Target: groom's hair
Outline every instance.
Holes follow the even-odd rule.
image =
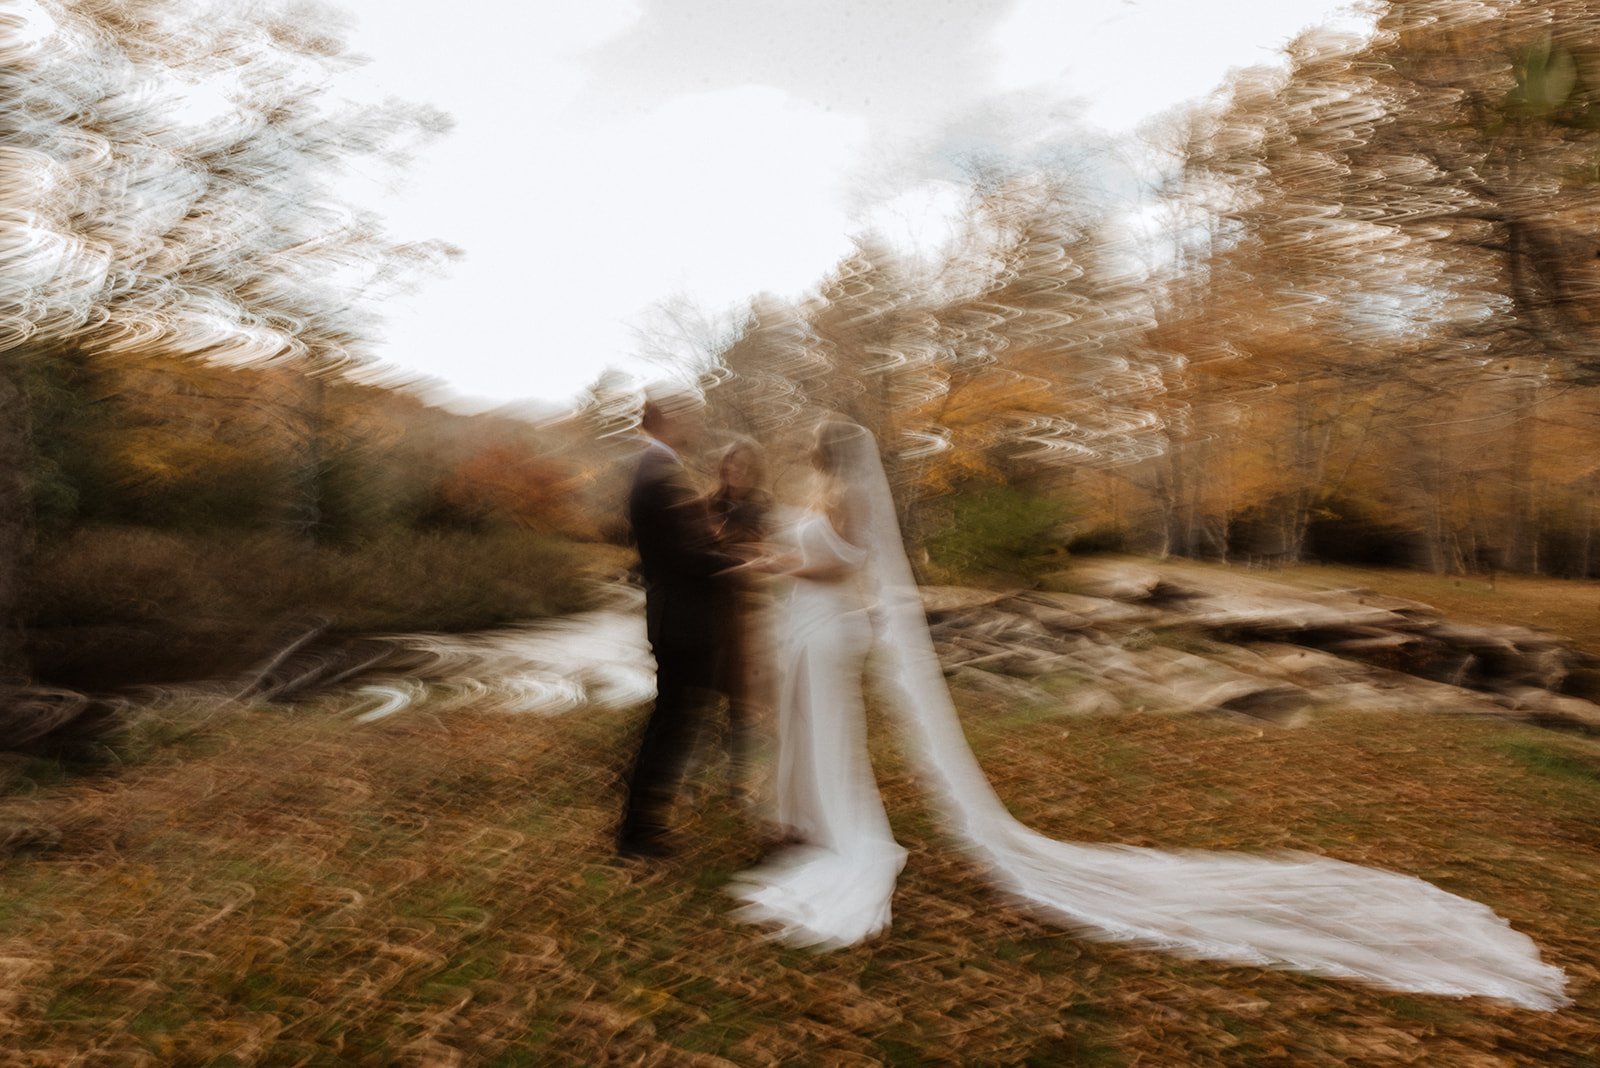
[[[652,431],[659,428],[664,414],[662,408],[655,400],[647,398],[642,404],[640,412],[640,426],[647,431]]]
[[[665,386],[646,390],[641,406],[639,417],[641,427],[648,432],[653,432],[661,426],[663,421],[674,415],[699,408],[704,405],[703,399],[693,391],[678,386]]]

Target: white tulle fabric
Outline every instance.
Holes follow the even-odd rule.
[[[742,918],[769,924],[787,941],[828,946],[853,943],[884,930],[904,853],[891,837],[866,755],[860,682],[869,644],[897,710],[917,744],[924,774],[947,819],[1004,890],[1087,937],[1138,943],[1192,957],[1294,969],[1404,991],[1451,996],[1486,996],[1537,1010],[1565,1005],[1565,974],[1542,961],[1535,944],[1484,905],[1453,895],[1419,879],[1304,853],[1256,855],[1064,843],[1045,837],[1016,821],[997,797],[966,743],[928,632],[922,605],[903,547],[889,489],[871,436],[864,431],[854,441],[847,476],[869,503],[871,544],[860,550],[840,540],[825,517],[810,514],[796,529],[801,552],[810,560],[829,554],[859,569],[856,584],[798,582],[779,627],[784,654],[780,714],[779,816],[809,844],[741,877],[734,892],[745,901]]]
[[[740,876],[733,892],[748,904],[738,913],[746,920],[771,925],[777,936],[791,943],[824,947],[853,944],[877,933],[889,925],[891,897],[906,855],[892,835],[869,763],[862,695],[866,657],[874,642],[861,576],[868,554],[840,538],[825,515],[809,512],[794,528],[796,547],[805,566],[842,565],[856,576],[842,581],[798,581],[785,608],[779,640],[778,761],[774,787],[777,822],[805,844],[784,852],[764,868]]]

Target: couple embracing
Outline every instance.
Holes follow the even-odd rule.
[[[1131,942],[1191,957],[1297,969],[1397,990],[1452,996],[1487,996],[1531,1008],[1550,1009],[1565,1003],[1563,972],[1541,961],[1537,947],[1492,910],[1409,876],[1302,853],[1261,855],[1060,842],[1036,833],[1010,816],[968,748],[934,651],[875,442],[868,430],[837,417],[820,420],[810,449],[817,490],[789,533],[790,551],[752,557],[728,551],[690,487],[677,451],[693,443],[702,418],[698,400],[680,395],[647,401],[641,422],[648,439],[628,504],[646,587],[648,634],[658,669],[657,698],[641,738],[619,834],[622,854],[664,856],[664,821],[705,693],[716,685],[719,646],[731,639],[722,626],[728,576],[751,571],[788,575],[790,590],[776,617],[777,821],[795,844],[733,882],[738,915],[790,943],[827,948],[861,942],[887,929],[895,883],[907,856],[892,836],[867,754],[863,693],[870,673],[918,757],[921,776],[951,832],[1014,902],[1085,937]]]

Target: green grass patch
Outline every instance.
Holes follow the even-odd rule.
[[[1524,741],[1503,743],[1503,750],[1519,760],[1532,770],[1559,778],[1570,784],[1586,787],[1600,787],[1600,746],[1590,751],[1575,751],[1556,744]]]

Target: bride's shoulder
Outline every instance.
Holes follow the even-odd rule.
[[[774,505],[769,513],[772,528],[780,532],[794,529],[817,514],[814,509],[791,505]]]

